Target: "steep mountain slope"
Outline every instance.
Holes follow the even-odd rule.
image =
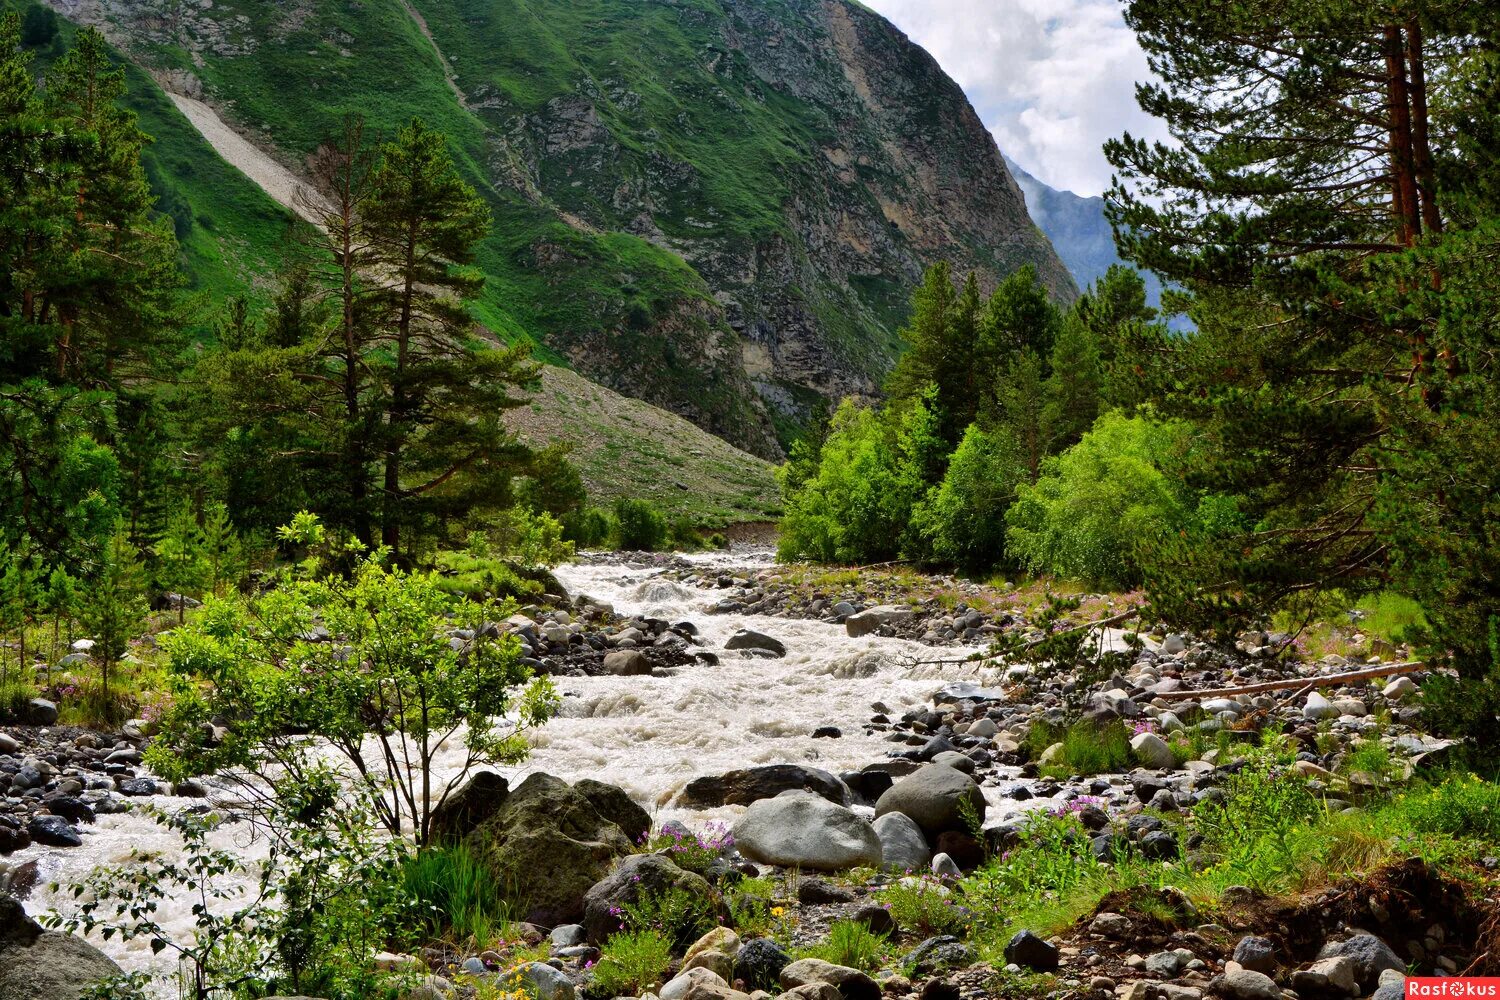
[[[97,25],[170,89],[207,102],[237,129],[296,169],[347,111],[360,111],[383,133],[418,114],[448,134],[466,174],[491,200],[497,224],[479,259],[490,280],[475,314],[503,338],[530,337],[587,376],[679,413],[753,451],[770,455],[819,397],[871,391],[893,358],[907,295],[925,265],[944,256],[993,280],[1030,261],[1062,299],[1076,291],[1065,268],[1035,226],[992,140],[958,89],[930,57],[882,18],[847,0],[413,0],[182,3],[178,0],[47,0],[69,18]]]
[[[1086,197],[1047,186],[1007,158],[1007,166],[1024,195],[1030,216],[1047,236],[1081,289],[1090,286],[1113,265],[1123,263],[1117,253],[1112,230],[1104,214],[1104,200],[1100,197]],[[1143,272],[1148,302],[1153,306],[1159,305],[1162,286],[1155,273]],[[1181,327],[1181,322],[1173,321],[1174,328]]]

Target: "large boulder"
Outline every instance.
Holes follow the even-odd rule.
[[[880,606],[848,616],[845,621],[846,634],[850,637],[857,638],[876,632],[884,625],[903,623],[910,620],[913,616],[911,609],[892,606]]]
[[[788,790],[809,790],[841,806],[849,803],[850,791],[843,781],[829,772],[796,764],[774,764],[733,771],[717,776],[703,776],[690,781],[676,801],[679,806],[694,808],[711,808],[728,805],[748,805],[761,799],[772,798]]]
[[[929,764],[896,782],[877,802],[875,812],[877,818],[897,811],[914,820],[932,842],[943,832],[968,830],[969,825],[965,811],[982,822],[987,808],[981,789],[972,777],[954,768],[939,764]]]
[[[622,789],[617,786],[591,779],[582,779],[574,784],[573,789],[584,796],[592,804],[602,817],[612,822],[634,843],[641,843],[649,832],[651,823],[649,814]]]
[[[786,653],[785,645],[778,639],[754,630],[740,629],[725,644],[725,650],[736,650],[767,654],[776,658],[784,657]]]
[[[881,1000],[881,990],[879,984],[864,972],[813,958],[808,958],[791,963],[782,970],[779,978],[781,986],[787,991],[812,984],[823,983],[833,986],[845,1000]]]
[[[434,843],[461,839],[500,808],[509,794],[509,785],[505,778],[491,771],[477,771],[465,785],[442,802],[432,814],[430,821],[430,838]]]
[[[1353,961],[1355,975],[1361,989],[1367,992],[1377,987],[1381,973],[1386,970],[1404,972],[1407,966],[1401,959],[1383,940],[1368,933],[1359,933],[1341,942],[1325,944],[1318,954],[1319,959],[1346,957]]]
[[[746,858],[767,864],[821,871],[838,871],[858,866],[879,867],[883,858],[880,840],[871,825],[848,809],[806,791],[790,791],[770,799],[753,802],[732,828],[735,844]]]
[[[121,970],[114,962],[81,938],[62,933],[44,931],[26,915],[19,901],[0,897],[0,1000],[76,1000],[92,987],[120,974]]]
[[[632,852],[632,841],[616,824],[603,816],[589,798],[556,777],[537,772],[512,791],[499,806],[462,840],[485,864],[496,880],[523,903],[518,918],[545,926],[577,922],[583,917],[585,892],[608,873],[614,861]]]
[[[778,985],[781,972],[792,963],[792,959],[774,940],[767,938],[756,938],[744,943],[735,955],[735,975],[753,990],[772,990]]]
[[[882,844],[883,866],[891,871],[920,873],[926,871],[932,860],[931,851],[921,829],[914,820],[900,812],[891,812],[876,818],[873,827]]]
[[[644,653],[632,649],[611,651],[604,657],[603,668],[607,674],[618,676],[644,676],[652,674],[652,663]]]
[[[683,870],[662,855],[648,854],[625,857],[614,870],[588,888],[584,896],[582,923],[589,939],[599,944],[621,928],[620,911],[648,896],[660,897],[674,889],[686,892],[696,900],[712,898],[712,890],[707,881],[697,874]]]

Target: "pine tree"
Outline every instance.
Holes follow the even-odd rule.
[[[148,611],[147,584],[146,573],[138,551],[123,532],[117,532],[111,540],[99,570],[85,585],[81,611],[82,622],[94,643],[92,654],[99,666],[104,705],[111,706],[110,683],[113,668],[129,649],[129,642],[144,630]]]
[[[398,554],[403,551],[403,532],[437,529],[445,520],[483,508],[506,505],[512,474],[529,453],[503,425],[502,412],[523,402],[517,391],[533,383],[537,373],[524,348],[496,349],[481,344],[462,300],[479,292],[482,278],[470,268],[476,245],[488,231],[491,215],[481,198],[458,176],[443,136],[416,119],[383,148],[366,213],[366,232],[377,249],[377,270],[386,277],[381,324],[388,347],[379,441],[382,473],[382,542]]]
[[[191,508],[184,506],[173,513],[161,535],[156,539],[152,551],[155,560],[154,579],[156,590],[175,595],[179,623],[185,620],[186,599],[195,595],[201,596],[214,586],[213,568],[208,557],[208,548],[203,532]]]

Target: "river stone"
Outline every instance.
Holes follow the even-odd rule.
[[[951,968],[966,968],[975,962],[974,953],[955,936],[946,935],[927,938],[901,960],[902,966],[924,975]]]
[[[41,698],[30,699],[27,710],[28,719],[33,725],[48,726],[54,725],[58,719],[58,710],[56,704],[49,700]]]
[[[913,613],[910,609],[885,604],[850,616],[845,621],[846,633],[849,637],[858,638],[878,631],[881,625],[903,623],[912,619]]]
[[[603,668],[606,674],[618,676],[641,676],[650,675],[652,671],[651,660],[643,653],[630,649],[608,652],[603,661]]]
[[[783,643],[773,637],[753,630],[741,629],[734,634],[726,643],[724,649],[729,650],[743,650],[768,652],[778,658],[786,656],[786,649]]]
[[[1216,980],[1217,992],[1230,1000],[1280,1000],[1281,992],[1274,981],[1264,974],[1247,969],[1235,969],[1225,973],[1220,979]]]
[[[774,797],[787,790],[808,790],[842,806],[850,801],[850,791],[843,781],[826,771],[795,764],[777,764],[732,771],[721,775],[696,778],[687,785],[677,800],[677,805],[695,808],[710,808],[728,805],[748,805],[759,800]]]
[[[791,964],[791,958],[775,941],[768,938],[756,938],[744,943],[735,955],[735,977],[742,980],[751,990],[772,990],[778,985],[781,971]]]
[[[714,971],[704,968],[694,968],[683,972],[665,984],[659,992],[660,1000],[684,1000],[695,986],[699,984],[728,989],[728,983]]]
[[[877,818],[893,812],[899,812],[914,820],[931,841],[944,832],[966,830],[968,825],[961,808],[961,803],[969,803],[977,820],[982,821],[985,815],[986,803],[978,785],[969,775],[945,765],[930,764],[896,782],[877,802],[875,812]]]
[[[0,1000],[76,1000],[92,987],[119,974],[121,970],[115,963],[81,938],[64,933],[44,931],[26,915],[19,901],[0,896]]]
[[[1007,963],[1038,971],[1051,971],[1059,966],[1059,949],[1029,930],[1021,930],[1014,935],[1005,946],[1004,957]]]
[[[463,839],[501,885],[515,892],[522,902],[521,919],[546,926],[578,921],[584,914],[584,894],[608,872],[614,860],[630,853],[633,844],[617,825],[602,816],[588,798],[551,774],[535,773],[510,792],[498,808]]]
[[[74,847],[81,846],[82,840],[76,829],[63,816],[39,815],[32,818],[27,826],[27,832],[34,843],[53,847]]]
[[[931,861],[931,852],[920,827],[909,816],[899,812],[891,812],[876,818],[873,827],[882,844],[883,866],[889,870],[899,872],[920,872],[925,870]]]
[[[516,969],[511,978],[513,984],[521,986],[525,993],[536,1000],[575,1000],[576,988],[570,979],[560,970],[542,962],[531,962]]]
[[[838,871],[858,866],[879,867],[882,860],[881,842],[871,825],[848,809],[806,791],[789,791],[775,797],[754,802],[737,821],[733,829],[735,844],[746,858],[763,863],[820,871]]]
[[[642,843],[649,832],[651,822],[649,814],[622,789],[617,786],[586,778],[575,783],[572,789],[586,798],[603,818],[613,823],[634,843]]]
[[[1318,954],[1319,959],[1339,957],[1347,957],[1353,960],[1357,979],[1362,990],[1371,992],[1378,984],[1380,974],[1387,969],[1404,973],[1406,965],[1384,941],[1368,933],[1360,933],[1340,942],[1332,942],[1325,944]]]
[[[1135,736],[1130,740],[1130,745],[1137,760],[1145,766],[1155,769],[1171,769],[1175,767],[1175,759],[1169,746],[1159,737],[1153,733],[1145,732]]]
[[[1309,694],[1302,711],[1304,718],[1314,721],[1337,717],[1338,712],[1328,700],[1318,692],[1314,691]]]
[[[1277,966],[1275,942],[1266,937],[1247,935],[1239,940],[1233,952],[1233,960],[1245,968],[1268,975],[1273,974]]]
[[[817,959],[809,958],[791,963],[782,970],[779,979],[780,985],[787,990],[815,983],[825,983],[835,987],[845,1000],[881,1000],[880,986],[870,976],[856,969],[837,965]]]
[[[663,855],[643,854],[625,857],[614,870],[588,888],[583,899],[583,925],[590,941],[601,943],[620,928],[620,910],[639,901],[644,896],[661,896],[676,888],[696,899],[711,898],[711,888],[705,879],[694,873],[683,870]]]
[[[684,960],[690,959],[700,952],[717,951],[732,957],[737,954],[741,946],[741,940],[734,931],[726,927],[718,927],[706,933],[690,946],[684,954]]]
[[[7,733],[0,731],[0,754],[15,754],[20,750],[21,746],[20,742]]]
[[[482,770],[473,774],[465,785],[439,805],[430,817],[430,837],[435,843],[460,839],[494,814],[504,802],[510,791],[507,779],[494,772]]]

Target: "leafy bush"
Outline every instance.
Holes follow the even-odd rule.
[[[729,890],[726,901],[731,924],[745,937],[767,936],[779,914],[774,913],[776,884],[767,878],[747,878],[739,881]]]
[[[0,722],[25,723],[29,720],[31,700],[37,697],[37,692],[30,683],[18,678],[12,678],[0,683]]]
[[[1002,923],[1005,913],[1042,899],[1064,893],[1101,874],[1106,867],[1092,855],[1089,836],[1077,818],[1075,808],[1053,813],[1032,814],[1021,829],[1019,844],[988,862],[961,883],[963,894],[982,921],[993,926]]]
[[[591,992],[608,997],[637,996],[660,984],[672,958],[672,943],[661,931],[645,929],[612,935],[601,949],[601,957],[590,972]]]
[[[778,555],[784,560],[809,559],[825,562],[869,562],[899,556],[913,507],[926,488],[918,466],[925,464],[925,435],[917,433],[927,412],[919,401],[895,428],[877,412],[846,400],[835,414],[815,464],[789,463],[779,473],[785,500]]]
[[[475,600],[489,599],[494,600],[514,599],[520,601],[536,600],[544,594],[546,588],[539,581],[523,576],[518,567],[506,560],[465,550],[439,552],[434,560],[437,571],[436,585],[447,593]]]
[[[1001,563],[1005,555],[1005,515],[1026,472],[1016,449],[1004,433],[988,433],[971,424],[950,461],[944,480],[912,511],[913,530],[922,538],[929,554],[935,559],[973,569],[989,568]]]
[[[449,846],[429,847],[413,854],[404,861],[402,871],[406,891],[414,901],[418,916],[433,937],[450,937],[459,943],[472,942],[483,948],[492,944],[509,921],[509,907],[491,872],[462,843]]]
[[[614,531],[614,523],[609,512],[593,507],[588,507],[564,516],[562,520],[564,538],[581,548],[593,548],[606,544]]]
[[[550,567],[570,560],[574,554],[574,543],[565,539],[563,525],[549,513],[516,506],[499,514],[484,537],[488,554],[509,559],[524,566]],[[470,550],[476,548],[471,540]]]
[[[1040,479],[1034,484],[1023,484],[1007,514],[1007,542],[1011,555],[1034,571],[1087,580],[1100,585],[1124,589],[1138,584],[1142,575],[1136,546],[1185,525],[1190,518],[1175,483],[1161,470],[1165,461],[1184,446],[1184,426],[1140,416],[1130,418],[1111,412],[1101,417],[1076,446],[1046,462]]]
[[[617,500],[614,509],[618,549],[634,551],[657,551],[663,548],[668,539],[669,528],[665,515],[647,500],[622,498]]]
[[[633,902],[625,905],[619,914],[622,928],[626,932],[650,930],[660,933],[678,950],[685,949],[705,933],[716,925],[715,900],[694,894],[675,887],[660,893],[643,895]]]
[[[881,963],[882,952],[887,942],[887,936],[874,934],[863,921],[841,920],[831,924],[826,940],[806,950],[806,957],[817,958],[836,965],[872,972],[878,969]]]
[[[1420,832],[1445,834],[1457,838],[1472,838],[1492,847],[1500,844],[1500,785],[1471,774],[1453,776],[1432,787],[1410,792],[1394,801],[1392,809],[1407,827]]]
[[[886,906],[899,927],[910,930],[925,938],[940,935],[962,935],[972,922],[973,914],[966,908],[959,905],[952,892],[936,876],[925,875],[905,877],[877,893],[877,901]]]
[[[347,579],[290,580],[254,599],[209,600],[190,623],[171,632],[164,642],[173,701],[147,754],[151,768],[172,780],[209,772],[249,773],[270,783],[276,797],[296,792],[296,778],[326,747],[341,757],[373,802],[380,821],[392,834],[414,833],[419,845],[426,842],[432,816],[472,768],[483,762],[518,762],[528,754],[527,731],[545,722],[556,704],[555,692],[546,678],[532,679],[513,636],[494,636],[481,627],[513,610],[453,598],[434,575],[387,569],[371,557]],[[438,758],[461,750],[458,769],[434,782]],[[456,650],[449,637],[458,629],[472,630],[473,638]]]
[[[1275,759],[1264,754],[1253,756],[1247,766],[1230,776],[1223,786],[1224,802],[1202,802],[1193,813],[1198,832],[1204,836],[1203,851],[1234,872],[1247,883],[1259,887],[1275,887],[1297,872],[1303,859],[1298,840],[1307,823],[1321,810],[1319,804],[1302,776],[1281,766]]]

